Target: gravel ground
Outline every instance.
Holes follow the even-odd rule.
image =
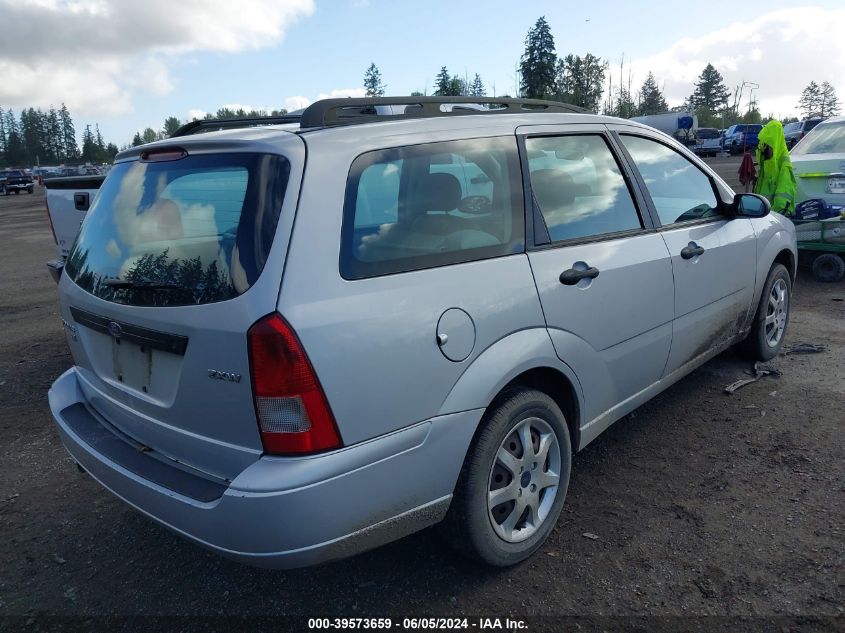
[[[574,458],[569,496],[555,531],[537,556],[511,570],[490,570],[459,558],[443,547],[432,529],[349,560],[311,569],[283,572],[252,569],[220,558],[186,542],[124,505],[75,468],[59,442],[45,399],[50,383],[72,364],[57,315],[54,286],[43,263],[55,253],[41,193],[0,199],[0,445],[0,616],[0,628],[41,622],[44,615],[83,616],[190,615],[205,616],[423,615],[618,616],[789,616],[788,625],[773,630],[843,630],[845,511],[845,284],[816,284],[805,269],[799,273],[786,345],[806,342],[827,344],[825,353],[782,355],[772,363],[783,376],[764,379],[728,396],[722,387],[744,376],[750,366],[729,352],[718,357],[621,421]],[[716,159],[714,165],[733,180],[738,160]]]

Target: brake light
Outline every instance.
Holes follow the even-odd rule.
[[[256,322],[247,333],[253,394],[264,451],[273,454],[298,454],[318,452],[337,448],[342,445],[334,418],[317,377],[305,352],[294,331],[279,313],[273,313]]]
[[[53,225],[48,203],[45,196],[45,206],[47,211],[47,215],[48,221],[55,243],[58,244],[58,242]]]

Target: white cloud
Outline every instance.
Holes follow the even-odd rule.
[[[299,95],[294,96],[286,97],[284,101],[284,108],[288,111],[292,111],[308,107],[313,101],[307,97]]]
[[[140,90],[159,96],[172,91],[174,85],[168,68],[175,56],[204,51],[231,53],[279,44],[291,23],[314,12],[314,0],[161,0],[128,1],[108,0],[0,0],[3,34],[0,44],[0,103],[10,107],[45,106],[64,101],[72,111],[87,115],[127,113],[132,110],[131,91]]]
[[[316,97],[312,98],[300,95],[285,97],[284,106],[288,111],[292,111],[307,107],[315,101],[330,98],[340,98],[353,97],[357,98],[364,97],[366,92],[365,88],[362,87],[358,88],[354,88],[334,89],[327,93],[319,93]]]
[[[733,24],[699,37],[688,37],[679,40],[668,49],[650,57],[637,59],[632,62],[634,85],[638,85],[649,71],[654,72],[660,84],[665,84],[665,94],[670,103],[678,103],[691,94],[695,80],[709,61],[723,76],[728,87],[732,90],[744,80],[756,83],[761,87],[753,93],[762,113],[784,116],[794,113],[800,92],[811,80],[832,82],[841,98],[845,95],[845,39],[842,35],[842,26],[845,22],[845,9],[827,9],[812,7],[800,7],[774,11],[751,20]],[[747,106],[749,92],[746,88],[743,98],[743,106]]]
[[[187,113],[187,120],[190,121],[196,119],[204,119],[208,112],[204,110],[200,109],[189,109]]]

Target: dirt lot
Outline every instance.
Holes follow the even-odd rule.
[[[290,572],[257,570],[226,561],[186,542],[127,507],[75,468],[57,439],[45,396],[51,382],[71,364],[57,313],[54,286],[43,263],[55,254],[41,194],[0,199],[0,474],[0,615],[29,617],[43,615],[193,615],[280,616],[443,615],[792,616],[790,627],[826,630],[845,621],[815,620],[815,616],[843,616],[845,529],[845,284],[820,285],[803,269],[797,283],[787,343],[825,343],[826,353],[782,355],[773,363],[784,375],[759,381],[728,397],[722,387],[744,376],[749,364],[726,352],[620,422],[574,458],[569,497],[556,530],[538,555],[515,569],[495,571],[461,560],[442,547],[431,530],[341,563]],[[717,168],[733,178],[738,160],[716,159]]]

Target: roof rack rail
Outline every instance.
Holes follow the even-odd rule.
[[[232,119],[209,119],[195,120],[182,126],[170,135],[170,139],[204,132],[269,125],[299,123],[301,119],[299,115],[286,114],[284,115],[242,118]]]
[[[438,97],[425,96],[419,97],[337,98],[320,100],[307,107],[301,115],[300,125],[303,129],[402,119],[413,119],[460,115],[519,114],[543,112],[586,113],[590,111],[575,105],[543,100],[487,97]],[[405,106],[400,112],[390,113],[378,113],[378,106]],[[443,108],[442,105],[451,105],[451,108]]]

